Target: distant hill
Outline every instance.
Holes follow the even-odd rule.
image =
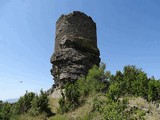
[[[6,102],[13,103],[17,102],[19,98],[15,98],[13,99],[8,99],[4,101]]]

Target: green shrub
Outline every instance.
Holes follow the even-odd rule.
[[[123,94],[123,93],[122,89],[125,89],[121,87],[124,87],[122,86],[124,85],[120,86],[122,85],[118,83],[112,83],[109,87],[107,94],[107,97],[115,101],[117,101]]]
[[[149,87],[148,92],[148,99],[149,101],[153,101],[160,100],[160,81],[159,80],[155,80],[153,77],[149,82],[148,87]]]
[[[110,79],[110,86],[108,92],[110,97],[112,97],[112,99],[115,99],[121,96],[127,95],[140,96],[147,99],[148,88],[148,84],[149,80],[147,77],[147,74],[142,71],[142,70],[137,68],[134,66],[125,66],[123,72],[119,71],[116,72],[116,74],[111,76]],[[114,97],[116,98],[113,98]]]
[[[69,110],[73,110],[77,108],[80,104],[79,98],[80,100],[80,94],[77,83],[67,83],[65,86],[65,90],[64,94],[62,91],[62,97],[59,101],[59,111],[62,115],[64,112],[68,112]]]
[[[31,103],[35,96],[35,93],[31,92],[28,92],[26,91],[25,95],[21,97],[20,98],[13,107],[12,110],[13,114],[23,114],[28,112],[28,111],[31,107]]]
[[[103,107],[105,102],[103,100],[99,100],[98,97],[95,97],[93,100],[93,102],[92,111],[96,111],[100,113],[104,112],[103,111]]]
[[[109,98],[106,102],[106,105],[104,106],[103,115],[104,119],[109,120],[126,120],[127,117],[128,119],[128,115],[124,112],[127,107],[128,102],[126,101],[128,100],[117,101],[115,102],[110,99]]]
[[[93,68],[89,70],[87,76],[82,78],[77,81],[78,87],[80,92],[82,96],[88,96],[90,94],[94,94],[100,92],[102,92],[107,85],[108,84],[104,84],[104,81],[106,81],[105,74],[104,76],[105,65],[103,64],[102,63],[101,67],[93,66]]]
[[[78,107],[80,103],[79,99],[80,97],[80,93],[78,88],[77,90],[78,86],[77,83],[73,83],[75,84],[67,84],[65,88],[65,94],[66,100],[68,103],[71,111],[72,110],[73,110]]]
[[[64,95],[62,98],[60,98],[58,102],[59,102],[59,105],[58,112],[61,114],[65,113],[69,111],[69,106],[65,99]]]
[[[48,95],[46,94],[47,93],[41,90],[39,95],[32,92],[26,92],[24,96],[20,97],[20,99],[12,106],[11,111],[12,116],[10,117],[15,119],[16,116],[24,114],[28,114],[28,113],[33,116],[38,115],[42,114],[40,113],[45,113],[46,115],[50,115],[52,114],[51,109],[47,106],[49,106],[48,101],[49,103]]]
[[[40,115],[41,113],[45,113],[47,115],[51,115],[52,113],[50,108],[49,107],[48,101],[49,103],[49,101],[47,93],[41,90],[39,95],[36,95],[31,102],[31,107],[30,111],[29,111],[31,115],[35,116],[36,115]]]
[[[142,71],[142,70],[137,68],[134,66],[125,66],[124,69],[123,74],[123,78],[125,82],[125,90],[127,94],[135,95],[136,96],[140,96],[144,98],[147,98],[148,86],[148,81],[147,74]]]
[[[6,102],[2,103],[4,102],[0,102],[0,120],[9,120],[11,116],[11,109],[12,105],[10,103]]]
[[[125,114],[125,110],[126,110],[128,103],[128,101],[129,100],[125,99],[121,101],[113,101],[112,99],[108,99],[106,96],[106,99],[102,100],[103,99],[99,99],[96,97],[93,101],[93,109],[92,107],[93,112],[99,112],[103,118],[105,120],[127,120],[125,119],[130,117],[129,116],[128,114]]]

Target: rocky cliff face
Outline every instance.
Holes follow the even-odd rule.
[[[94,65],[99,65],[100,61],[99,55],[100,56],[99,50],[97,46],[96,25],[92,18],[80,12],[74,12],[67,15],[62,15],[58,20],[56,24],[56,30],[55,47],[53,55],[51,56],[51,60],[50,60],[52,64],[51,74],[53,75],[55,83],[53,87],[55,88],[60,87],[58,88],[63,88],[64,84],[67,82],[74,82],[79,78],[82,76],[86,75],[89,69]]]

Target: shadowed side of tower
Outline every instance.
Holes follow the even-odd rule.
[[[96,25],[92,18],[81,12],[76,11],[67,15],[63,15],[57,20],[56,25],[56,31],[55,46],[53,55],[51,57],[51,61],[52,65],[51,74],[53,75],[55,83],[53,88],[63,88],[64,84],[68,82],[74,82],[79,78],[87,74],[88,70],[94,65],[99,65],[100,61],[99,55],[100,56],[99,50],[97,47]]]

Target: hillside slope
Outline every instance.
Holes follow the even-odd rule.
[[[160,120],[160,81],[155,79],[154,77],[148,78],[146,73],[139,69],[134,66],[125,66],[123,71],[117,71],[115,75],[112,75],[109,71],[105,71],[105,65],[103,64],[99,67],[95,66],[90,70],[86,76],[78,80],[74,83],[66,83],[64,90],[58,92],[62,97],[58,99],[47,95],[47,93],[41,90],[40,94],[36,94],[32,92],[28,92],[23,96],[17,102],[13,104],[0,102],[0,119],[5,120],[67,120]]]
[[[67,113],[63,114],[59,114],[57,110],[58,108],[58,100],[56,100],[52,98],[50,98],[50,101],[52,101],[52,104],[49,105],[53,108],[53,111],[56,111],[56,115],[49,118],[49,120],[104,120],[103,115],[98,112],[93,111],[94,101],[95,98],[98,97],[100,101],[105,99],[106,96],[98,94],[96,95],[91,97],[91,96],[86,99],[85,104],[84,104],[76,109]],[[131,108],[134,109],[132,108],[136,109],[136,111],[129,115],[132,116],[129,120],[135,119],[138,120],[160,120],[160,104],[154,104],[150,102],[148,102],[144,99],[140,97],[128,97],[129,102],[126,109],[130,109],[131,111]]]

